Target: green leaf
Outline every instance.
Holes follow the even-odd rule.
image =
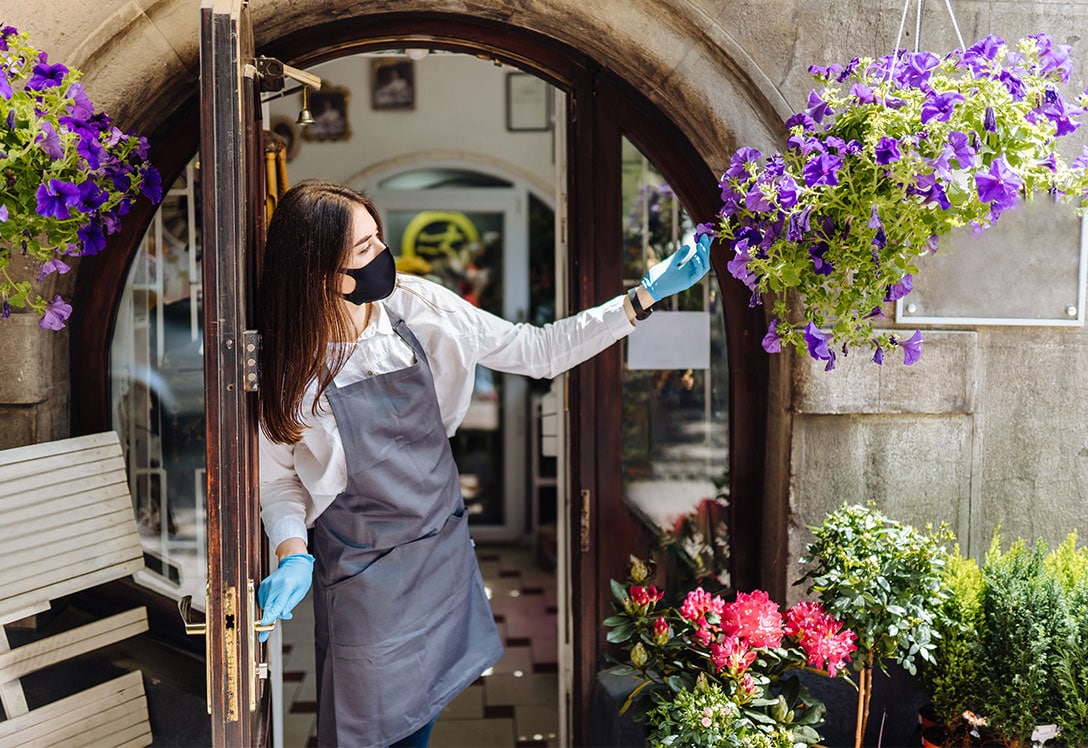
[[[621,604],[626,600],[628,596],[626,588],[621,584],[615,580],[610,580],[611,591],[613,595]]]
[[[615,628],[608,632],[606,638],[608,642],[615,643],[621,643],[630,639],[635,631],[635,626],[630,623],[626,623]]]

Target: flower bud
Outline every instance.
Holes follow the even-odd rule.
[[[630,556],[630,569],[629,574],[632,581],[636,584],[640,585],[648,579],[649,579],[653,572],[652,565],[648,562],[633,556]]]
[[[655,645],[662,646],[666,644],[670,637],[670,628],[667,621],[664,617],[658,617],[653,624],[653,640]]]
[[[638,669],[643,669],[649,658],[645,648],[641,642],[637,642],[631,650],[631,662],[634,667]]]

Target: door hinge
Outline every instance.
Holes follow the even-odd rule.
[[[580,521],[580,550],[584,553],[590,551],[590,532],[591,520],[590,516],[591,498],[591,494],[589,489],[584,489],[580,491],[581,498]]]
[[[244,390],[248,392],[258,392],[259,380],[259,355],[261,340],[260,333],[255,330],[245,330],[243,334],[244,372]]]

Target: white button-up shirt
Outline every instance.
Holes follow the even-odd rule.
[[[440,285],[415,276],[398,276],[398,284],[391,297],[373,304],[370,322],[354,344],[354,351],[334,380],[338,388],[371,376],[405,368],[413,362],[413,351],[393,330],[389,311],[403,319],[426,351],[445,430],[452,437],[470,406],[477,364],[499,371],[549,379],[590,358],[635,329],[625,310],[622,295],[599,306],[541,327],[527,324],[515,324],[480,309]],[[290,537],[306,538],[306,530],[347,486],[345,452],[331,409],[323,395],[317,417],[312,414],[311,405],[317,384],[311,383],[303,400],[304,427],[300,441],[290,445],[271,442],[262,430],[260,437],[260,490],[263,526],[274,548]]]

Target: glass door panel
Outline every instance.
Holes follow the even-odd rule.
[[[385,222],[386,241],[397,257],[398,271],[422,276],[441,284],[476,306],[499,316],[503,315],[503,284],[504,212],[432,210],[394,210],[388,212]],[[477,368],[471,403],[464,420],[451,442],[461,477],[461,487],[472,522],[485,525],[504,525],[506,520],[504,502],[503,391],[506,377],[481,366]]]
[[[622,462],[624,500],[633,511],[661,536],[679,559],[696,577],[714,576],[721,585],[729,585],[729,542],[726,509],[728,499],[728,376],[726,342],[721,295],[712,272],[700,284],[655,306],[655,314],[642,323],[648,335],[652,326],[658,343],[655,357],[642,355],[638,330],[626,342],[622,391],[623,413]],[[692,240],[693,222],[661,174],[626,137],[622,146],[623,244],[623,273],[625,289],[636,286],[649,268]],[[684,337],[684,355],[667,341]]]
[[[111,349],[113,427],[120,433],[128,467],[130,487],[148,568],[136,575],[137,582],[171,596],[193,595],[193,606],[203,610],[207,568],[204,482],[205,458],[205,419],[201,303],[201,268],[199,172],[191,162],[176,182],[170,186],[135,256],[118,313]]]

